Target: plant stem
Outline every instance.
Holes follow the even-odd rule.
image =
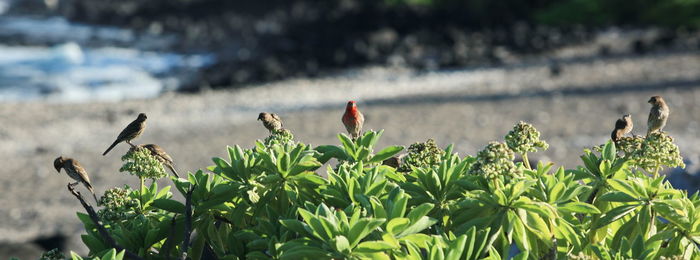
[[[530,170],[532,170],[528,157],[527,152],[523,153],[522,156],[523,162],[526,168]]]
[[[142,211],[144,210],[143,203],[144,184],[144,178],[141,176],[139,176],[140,182],[139,199],[139,201],[140,207]]]
[[[658,166],[655,168],[654,175],[652,176],[657,177],[658,177],[659,172],[660,168],[660,166]]]
[[[80,202],[85,209],[88,215],[96,227],[98,233],[109,246],[110,247],[114,248],[118,251],[124,250],[127,258],[137,260],[143,260],[143,258],[119,245],[116,242],[109,232],[99,220],[99,217],[91,205],[87,204],[80,193],[74,190],[73,186],[67,185],[69,192],[75,196]]]

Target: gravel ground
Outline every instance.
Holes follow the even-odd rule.
[[[149,115],[147,130],[135,143],[158,143],[172,155],[180,172],[191,171],[211,165],[211,156],[225,156],[227,145],[253,146],[254,140],[264,138],[268,132],[255,119],[260,111],[280,113],[287,128],[293,131],[297,139],[312,144],[338,144],[335,135],[344,130],[340,120],[346,100],[356,100],[366,117],[365,129],[386,129],[380,145],[411,143],[433,138],[442,146],[453,143],[460,154],[474,154],[492,140],[500,140],[520,119],[534,124],[550,144],[548,151],[535,155],[536,159],[561,163],[569,167],[576,165],[583,148],[605,142],[617,118],[626,113],[632,114],[637,134],[644,133],[649,106],[646,102],[651,95],[663,95],[673,111],[666,130],[677,139],[683,156],[696,159],[700,153],[700,123],[700,63],[700,52],[685,52],[626,57],[562,60],[560,75],[553,75],[550,64],[545,62],[426,73],[397,68],[362,68],[315,79],[294,79],[233,90],[210,91],[197,94],[168,94],[152,100],[135,100],[118,103],[70,104],[22,103],[0,105],[0,156],[6,159],[0,172],[0,188],[4,190],[0,200],[0,241],[10,247],[11,243],[24,243],[45,237],[65,236],[69,250],[86,253],[78,235],[84,231],[74,212],[84,210],[66,190],[67,177],[51,168],[53,159],[59,155],[74,157],[87,169],[98,192],[125,184],[137,186],[137,178],[118,172],[121,155],[129,148],[122,143],[106,156],[100,155],[123,128],[141,111]],[[28,249],[23,255],[29,260],[36,252]]]

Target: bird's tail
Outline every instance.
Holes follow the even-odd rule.
[[[99,201],[96,195],[92,186],[88,183],[84,183],[86,187],[92,194],[94,199],[98,206],[99,206]]]
[[[180,177],[177,172],[173,166],[174,165],[169,164],[165,165],[168,167],[177,178],[181,178]]]
[[[103,157],[104,156],[110,151],[118,144],[120,140],[115,140],[115,142],[111,144],[111,146],[103,153]]]

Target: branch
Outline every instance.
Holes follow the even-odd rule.
[[[83,198],[79,191],[78,193],[69,183],[68,189],[81,203],[87,212],[90,218],[95,225],[99,233],[103,239],[110,247],[114,248],[118,251],[124,250],[127,257],[131,259],[138,260],[144,260],[143,258],[133,253],[118,245],[114,239],[111,236],[105,227],[99,222],[99,218],[97,214],[91,205],[89,205]]]
[[[161,249],[161,253],[165,252],[165,260],[170,260],[170,250],[172,246],[174,237],[173,238],[175,231],[174,233],[176,222],[177,213],[176,215],[175,213],[171,220],[170,229],[168,237]]]
[[[185,212],[184,235],[183,242],[181,248],[181,260],[187,260],[187,251],[189,246],[191,233],[192,223],[192,194],[194,190],[196,185],[193,184],[188,191],[185,197]]]

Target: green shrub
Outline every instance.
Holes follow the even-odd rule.
[[[404,172],[380,163],[404,150],[400,145],[374,149],[383,131],[370,131],[354,141],[343,134],[338,135],[341,146],[329,145],[314,147],[293,140],[291,133],[275,133],[264,141],[258,141],[253,148],[228,147],[228,158],[213,158],[214,165],[180,178],[170,177],[176,189],[186,198],[184,203],[174,199],[168,187],[159,190],[155,183],[132,191],[128,187],[111,189],[101,199],[100,220],[119,246],[146,259],[176,259],[185,254],[192,259],[201,259],[205,252],[216,255],[219,259],[506,259],[539,259],[556,257],[560,259],[652,259],[680,257],[693,260],[700,257],[700,200],[697,194],[689,197],[686,192],[674,189],[663,176],[649,176],[659,168],[683,166],[672,139],[664,134],[655,135],[618,150],[611,141],[594,151],[586,150],[582,157],[583,165],[572,169],[539,163],[535,167],[513,162],[516,152],[522,155],[548,147],[531,124],[520,123],[504,138],[506,143],[492,142],[474,156],[462,157],[452,151],[452,146],[436,151],[434,142],[412,144],[404,164],[411,166]],[[114,251],[87,215],[79,213],[87,232],[82,238],[93,256],[101,256]],[[134,175],[161,178],[166,175],[146,175],[145,171],[157,168],[147,159],[126,161],[124,168]],[[326,167],[327,178],[320,177],[318,171],[332,159],[334,163]],[[520,249],[517,255],[510,255],[512,245]]]

